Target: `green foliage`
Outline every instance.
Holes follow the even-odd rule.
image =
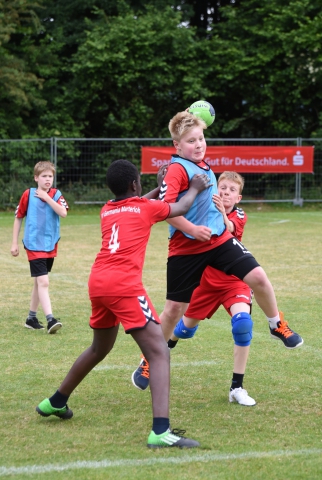
[[[27,125],[29,116],[32,109],[45,104],[44,100],[41,96],[41,89],[44,81],[35,73],[29,61],[33,48],[32,35],[40,30],[40,23],[34,9],[40,5],[32,0],[23,0],[19,1],[11,0],[6,1],[0,0],[0,124],[0,138],[18,138],[29,133]]]
[[[212,137],[297,137],[321,136],[322,87],[321,10],[319,3],[307,0],[259,1],[170,0],[147,1],[137,0],[81,0],[74,2],[47,0],[0,0],[0,138],[45,137],[168,137],[167,125],[170,118],[199,98],[205,98],[216,107],[216,120],[211,129]]]

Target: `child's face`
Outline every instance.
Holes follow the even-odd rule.
[[[54,178],[53,172],[50,170],[45,170],[39,175],[34,177],[35,182],[38,184],[38,188],[42,190],[48,191],[52,186]]]
[[[225,210],[232,209],[235,204],[239,203],[242,197],[240,193],[240,188],[239,184],[231,180],[223,179],[218,184],[218,192],[223,200]]]
[[[203,129],[199,127],[194,127],[181,138],[180,141],[173,141],[174,146],[177,150],[178,155],[195,163],[199,163],[203,160],[206,150],[206,142],[204,136]]]

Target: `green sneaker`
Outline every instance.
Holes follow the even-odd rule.
[[[200,443],[192,439],[187,438],[182,436],[186,430],[173,429],[172,432],[169,428],[167,431],[160,435],[156,435],[153,430],[149,434],[147,446],[149,448],[163,448],[168,447],[191,448],[200,446]]]
[[[72,418],[73,414],[72,410],[68,408],[67,403],[65,407],[61,408],[55,408],[51,406],[50,399],[46,398],[36,407],[36,411],[42,416],[47,417],[51,415],[54,415],[62,419],[68,419]]]

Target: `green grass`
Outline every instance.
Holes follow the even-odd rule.
[[[131,374],[139,360],[138,348],[130,336],[125,334],[121,328],[114,350],[84,381],[71,396],[69,404],[74,411],[73,419],[65,422],[55,418],[41,418],[35,411],[36,405],[45,397],[54,393],[75,359],[91,343],[91,331],[88,325],[90,306],[87,293],[87,281],[90,269],[100,246],[99,209],[71,211],[62,224],[59,252],[50,277],[50,291],[54,314],[62,319],[63,327],[56,335],[30,331],[23,327],[28,310],[32,285],[27,259],[23,248],[18,259],[10,256],[13,219],[13,213],[0,213],[1,296],[0,301],[1,325],[0,348],[1,370],[0,477],[47,479],[164,479],[318,479],[322,477],[321,393],[320,366],[322,358],[321,335],[321,256],[322,216],[320,208],[262,208],[245,205],[249,218],[243,241],[265,269],[275,289],[279,305],[291,327],[302,335],[305,343],[300,349],[291,351],[270,337],[266,319],[256,304],[253,309],[254,333],[244,386],[257,401],[257,406],[250,408],[228,403],[228,392],[231,380],[233,344],[228,314],[222,309],[210,320],[203,322],[193,340],[182,341],[171,353],[171,427],[187,428],[187,435],[200,441],[202,448],[184,451],[174,449],[151,451],[145,447],[152,421],[150,393],[137,390],[131,384]],[[167,227],[165,223],[153,227],[144,270],[144,283],[158,311],[162,312],[165,296],[165,271],[167,251]],[[41,311],[38,318],[45,321]]]

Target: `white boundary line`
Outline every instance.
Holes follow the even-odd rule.
[[[177,464],[176,465],[197,462],[222,462],[236,460],[246,460],[254,458],[288,457],[293,456],[321,455],[322,449],[301,449],[299,450],[284,450],[261,452],[247,452],[239,454],[211,454],[207,453],[203,454],[189,455],[185,454],[179,457],[157,458],[122,460],[124,459],[114,460],[88,461],[79,461],[62,464],[33,465],[22,467],[0,467],[0,476],[19,475],[31,475],[62,471],[87,469],[91,470],[96,469],[103,469],[119,467],[125,468],[128,467],[141,467],[154,465]]]
[[[217,365],[224,362],[222,361],[196,361],[194,362],[183,362],[185,363],[170,362],[170,366],[173,367],[181,367],[185,368],[189,366],[197,367],[200,366],[205,366],[210,365],[208,366]],[[135,366],[125,365],[99,365],[101,366],[94,367],[93,371],[108,370],[115,370],[119,369],[126,370],[132,370],[136,368]]]

